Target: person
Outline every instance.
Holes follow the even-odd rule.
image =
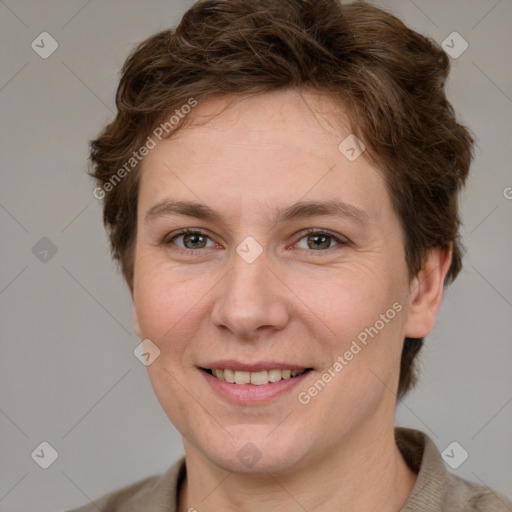
[[[138,45],[124,64],[116,98],[117,116],[91,144],[92,175],[96,180],[95,196],[103,200],[104,223],[134,303],[134,328],[141,341],[140,353],[161,406],[183,437],[185,455],[166,471],[105,495],[75,511],[159,512],[292,510],[403,511],[511,511],[512,501],[496,491],[449,474],[433,441],[422,431],[393,426],[397,403],[417,382],[415,360],[426,336],[431,332],[446,287],[461,270],[458,195],[467,177],[473,153],[473,137],[458,121],[444,90],[450,60],[437,43],[408,28],[392,14],[361,1],[346,5],[336,0],[202,0],[191,6],[175,29],[162,31]]]

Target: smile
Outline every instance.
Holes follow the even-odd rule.
[[[311,369],[273,369],[250,372],[246,371],[227,369],[204,369],[207,373],[220,380],[233,384],[242,385],[246,385],[250,384],[258,386],[272,383],[276,383],[283,380],[296,378]]]

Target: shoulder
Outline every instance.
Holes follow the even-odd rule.
[[[79,508],[72,509],[66,512],[138,512],[142,510],[154,512],[176,512],[176,503],[177,489],[185,472],[185,460],[183,456],[163,474],[152,476],[136,482],[102,496]]]
[[[500,493],[486,486],[465,480],[452,474],[447,474],[444,499],[446,510],[470,512],[512,512],[512,500]]]
[[[107,494],[81,507],[68,511],[69,512],[84,512],[113,511],[117,511],[121,512],[129,511],[134,503],[138,503],[144,500],[158,479],[157,475],[139,481]]]
[[[426,433],[417,430],[400,427],[395,427],[395,438],[397,445],[410,468],[417,473],[417,480],[409,497],[401,512],[445,512],[512,512],[512,500],[500,493],[483,485],[465,480],[448,471],[442,456],[434,443]]]

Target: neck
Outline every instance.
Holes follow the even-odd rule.
[[[279,512],[292,511],[303,509],[311,512],[335,510],[357,512],[377,509],[383,512],[398,512],[402,508],[413,488],[417,475],[409,469],[395,443],[392,423],[390,427],[371,432],[360,430],[342,443],[336,450],[331,449],[301,469],[278,474],[239,474],[227,471],[210,462],[199,452],[185,441],[187,476],[180,491],[178,512],[193,510],[204,512],[219,510],[228,511],[254,512],[269,509]]]

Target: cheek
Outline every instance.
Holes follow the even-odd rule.
[[[203,298],[208,287],[204,287],[206,278],[185,277],[170,267],[167,263],[151,256],[136,259],[135,268],[134,305],[138,319],[142,336],[149,338],[158,345],[170,339],[180,339],[177,333],[181,332],[194,314],[194,306]]]
[[[403,298],[405,289],[400,275],[405,273],[405,268],[395,273],[381,265],[369,261],[344,267],[337,272],[313,277],[303,275],[298,285],[301,291],[301,297],[307,307],[302,306],[303,314],[311,317],[310,311],[316,313],[319,339],[323,346],[325,357],[322,362],[328,367],[340,356],[350,351],[346,359],[355,362],[350,364],[353,368],[371,365],[377,367],[383,365],[392,366],[401,352],[402,336],[406,310]],[[350,372],[352,378],[356,378],[357,372]]]
[[[342,324],[347,326],[366,324],[370,321],[375,321],[375,316],[389,308],[400,296],[399,289],[400,289],[382,266],[371,261],[361,261],[344,266],[337,271],[326,273],[322,276],[314,275],[301,278],[301,292],[306,300],[330,322],[338,327]],[[307,294],[303,293],[307,290]]]

